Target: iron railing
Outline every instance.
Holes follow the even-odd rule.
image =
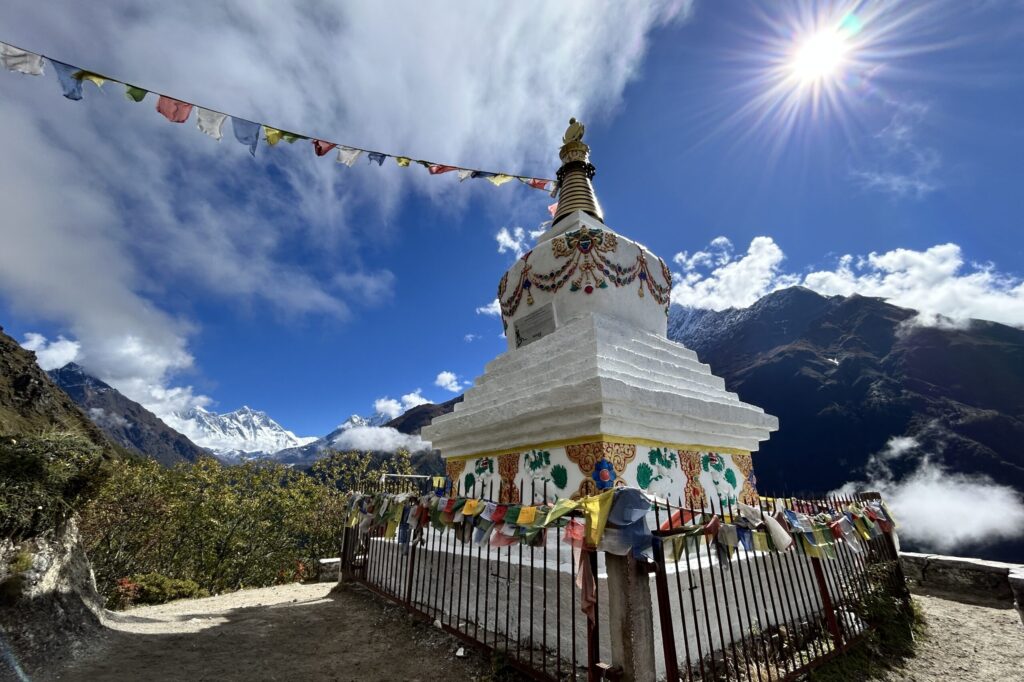
[[[738,511],[729,506],[712,509],[687,509],[682,503],[658,501],[647,518],[653,527],[653,559],[639,558],[640,566],[648,572],[652,594],[650,617],[655,631],[655,667],[659,680],[790,680],[852,646],[871,627],[861,608],[871,596],[882,594],[908,599],[891,532],[849,542],[835,542],[820,558],[795,549],[786,552],[740,543],[731,552],[705,532],[693,533],[696,520],[717,514],[719,521],[744,524]],[[539,534],[536,542],[498,547],[473,542],[473,520],[437,531],[428,526],[411,533],[403,524],[390,536],[383,525],[346,529],[342,539],[342,573],[468,643],[484,648],[531,679],[552,680],[615,678],[615,671],[602,655],[611,651],[606,605],[609,587],[602,552],[580,550],[570,544],[570,531],[556,524]],[[447,482],[440,495],[490,500],[503,504],[544,505],[556,501],[546,487],[479,484],[464,491]],[[812,515],[822,511],[838,515],[851,503],[863,505],[878,497],[856,495],[808,500],[762,498],[756,511],[773,515],[784,509]],[[579,582],[582,556],[597,584],[593,618],[582,613]],[[432,494],[428,480],[389,480],[370,492]]]
[[[600,669],[600,605],[605,597],[599,588],[593,620],[580,612],[577,582],[580,554],[566,541],[564,528],[552,525],[533,545],[518,543],[503,547],[474,543],[468,535],[472,525],[439,533],[428,527],[407,538],[399,531],[389,540],[383,527],[372,528],[362,536],[356,528],[345,529],[342,545],[342,568],[362,584],[457,637],[496,653],[505,663],[536,680],[594,679],[589,672]],[[555,502],[546,485],[513,490],[488,483],[463,491],[447,482],[442,495],[539,505]],[[428,482],[390,480],[371,492],[429,494]],[[582,552],[593,576],[599,575],[598,552]],[[603,650],[608,651],[607,633]]]

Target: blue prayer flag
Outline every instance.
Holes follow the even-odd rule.
[[[485,178],[494,177],[497,175],[494,173],[482,171],[473,171],[470,175],[471,178]]]
[[[374,152],[368,152],[368,160],[371,162],[376,162],[380,166],[382,165],[387,155],[382,153]]]
[[[254,156],[259,139],[261,129],[261,125],[247,120],[235,117],[231,117],[234,134],[237,140],[249,147],[251,155]]]
[[[76,67],[57,61],[50,59],[51,63],[56,73],[63,92],[63,96],[69,99],[78,101],[82,99],[82,80],[74,76],[81,70]]]

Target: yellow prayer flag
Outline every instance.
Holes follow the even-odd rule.
[[[556,520],[579,506],[578,502],[569,498],[565,498],[557,501],[555,505],[550,509],[542,524],[545,528]]]
[[[489,181],[496,186],[499,186],[508,182],[514,178],[512,176],[504,174],[496,174],[496,175],[487,177],[488,181]]]
[[[398,523],[394,521],[389,521],[386,528],[385,537],[389,539],[394,538],[396,534]]]
[[[402,167],[406,167],[410,165],[411,159],[407,157],[400,156],[395,158],[397,164]]]
[[[434,488],[441,488],[445,486],[445,478],[441,476],[436,476],[432,478],[432,484]]]
[[[263,126],[266,141],[271,147],[282,139],[284,133],[280,130],[264,125]]]
[[[585,498],[581,505],[586,517],[586,524],[585,537],[589,546],[595,547],[600,543],[611,507],[613,500],[614,488],[596,496]]]
[[[105,82],[105,78],[92,72],[82,70],[74,74],[74,77],[80,80],[87,80],[94,83],[97,87],[101,87]]]
[[[481,500],[473,499],[467,499],[462,509],[463,516],[474,516],[482,511],[483,505]]]
[[[806,555],[812,558],[821,558],[821,553],[817,547],[809,541],[803,533],[800,533],[799,536],[802,548],[803,548]]]
[[[537,508],[534,506],[529,506],[520,508],[519,517],[518,515],[517,524],[521,526],[529,525],[535,522]]]

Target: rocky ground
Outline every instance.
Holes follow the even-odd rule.
[[[484,656],[467,648],[465,658],[455,656],[461,643],[436,628],[408,617],[401,608],[388,604],[358,586],[332,593],[330,584],[290,585],[238,592],[200,600],[187,600],[110,615],[107,624],[110,630],[84,653],[71,660],[54,661],[49,670],[29,671],[32,680],[350,680],[491,680],[490,665]],[[928,621],[927,634],[920,642],[918,655],[884,679],[892,681],[983,680],[987,682],[1024,680],[1024,629],[1015,610],[968,605],[928,596],[916,597]]]

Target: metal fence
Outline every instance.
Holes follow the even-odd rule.
[[[837,541],[827,555],[810,556],[806,550],[781,552],[740,542],[733,551],[726,551],[706,533],[693,533],[695,519],[712,517],[736,522],[741,516],[734,509],[699,510],[663,501],[654,505],[648,519],[653,528],[653,561],[639,559],[649,578],[651,608],[646,614],[654,623],[656,677],[671,680],[788,680],[843,651],[865,634],[868,625],[860,608],[870,596],[881,593],[905,598],[907,592],[890,532],[851,545]],[[607,609],[609,588],[602,552],[586,551],[581,556],[569,542],[567,529],[554,525],[538,535],[536,542],[499,547],[473,541],[471,521],[438,532],[428,526],[411,533],[401,527],[389,535],[384,527],[347,528],[342,539],[342,573],[467,642],[487,649],[531,679],[552,680],[615,678],[616,670],[607,663],[611,647]],[[546,486],[514,489],[489,484],[462,491],[447,482],[442,495],[493,500],[503,504],[541,505],[555,502]],[[773,515],[784,508],[810,515],[824,510],[841,511],[850,503],[863,504],[874,498],[857,497],[783,500],[763,498],[758,511]],[[578,572],[587,568],[596,580],[596,599],[591,618],[582,613]],[[412,480],[390,481],[372,492],[431,494],[430,483]]]
[[[654,561],[658,616],[655,624],[659,670],[670,680],[790,680],[845,650],[865,634],[869,626],[863,609],[872,597],[909,599],[890,528],[867,539],[858,534],[851,540],[808,548],[798,532],[789,533],[797,548],[782,552],[752,542],[738,543],[730,557],[704,532],[681,540],[688,545],[680,552],[668,552],[687,531],[679,519],[686,516],[700,517],[704,510],[690,510],[679,504],[663,503],[655,506]],[[774,517],[779,511],[787,510],[811,516],[824,512],[833,517],[854,504],[862,506],[879,499],[877,495],[782,500],[762,497],[756,510]],[[720,511],[732,520],[742,516],[729,505]]]
[[[601,606],[607,588],[600,586],[593,622],[580,610],[577,582],[578,562],[574,560],[573,548],[564,539],[564,529],[556,526],[539,535],[535,545],[518,544],[502,547],[474,543],[469,535],[450,529],[442,534],[427,527],[417,536],[386,538],[385,528],[372,528],[363,536],[354,528],[346,529],[342,545],[342,568],[370,589],[407,607],[410,611],[462,639],[498,654],[504,662],[536,680],[589,679],[588,671],[599,669]],[[540,505],[556,501],[545,485],[519,486],[518,494],[490,483],[462,491],[448,483],[442,494]],[[427,483],[409,481],[390,481],[380,487],[379,492],[429,494]],[[584,553],[594,575],[600,571],[596,552]],[[605,632],[603,650],[608,651],[608,636]]]

